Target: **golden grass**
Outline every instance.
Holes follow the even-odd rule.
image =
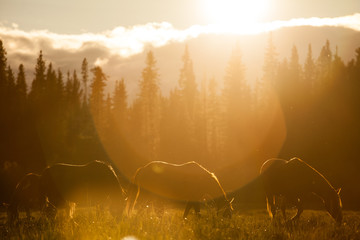
[[[34,219],[27,221],[22,213],[20,222],[12,227],[7,224],[5,213],[0,213],[0,239],[121,239],[125,240],[148,239],[244,239],[272,239],[276,240],[291,239],[312,239],[316,240],[339,239],[360,239],[360,212],[344,211],[344,223],[340,226],[336,225],[329,215],[323,211],[305,211],[297,224],[285,224],[280,217],[271,222],[265,210],[252,210],[235,213],[231,219],[224,219],[216,215],[215,211],[210,209],[202,211],[202,215],[199,219],[192,213],[187,220],[182,219],[182,210],[174,209],[168,209],[160,213],[151,208],[147,208],[129,217],[124,216],[118,219],[113,218],[110,214],[106,213],[99,216],[94,209],[78,209],[74,218],[75,223],[66,219],[61,212],[53,223],[41,218],[35,212]]]

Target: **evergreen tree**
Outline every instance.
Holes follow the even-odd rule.
[[[19,67],[16,82],[16,87],[17,103],[17,107],[18,107],[21,114],[22,116],[25,112],[26,107],[27,91],[27,87],[25,73],[23,64],[20,64]]]
[[[81,88],[81,84],[77,76],[76,70],[74,70],[73,73],[71,97],[71,100],[74,107],[74,111],[79,112],[80,107],[81,103],[81,97],[83,92]]]
[[[6,96],[10,104],[12,105],[10,109],[13,110],[15,110],[11,108],[15,107],[13,104],[15,103],[16,95],[16,88],[15,77],[11,67],[9,66],[8,66],[6,71],[7,85],[7,91]]]
[[[12,129],[16,123],[14,122],[18,111],[16,104],[17,100],[16,88],[15,77],[11,67],[9,65],[6,70],[7,86],[7,91],[5,96],[7,100],[4,117],[7,121],[8,130]]]
[[[35,77],[32,83],[31,92],[30,90],[29,97],[32,103],[32,107],[39,110],[44,103],[44,98],[46,86],[46,77],[45,73],[46,69],[45,62],[43,59],[43,56],[42,51],[40,51],[35,68]]]
[[[127,106],[127,95],[125,83],[123,77],[120,81],[116,81],[114,93],[113,98],[113,110],[115,118],[115,119],[121,127],[122,129],[124,126],[125,122],[127,118],[128,107]]]
[[[306,59],[304,65],[304,82],[305,88],[309,90],[309,92],[313,94],[314,93],[315,75],[316,72],[315,65],[312,53],[312,48],[310,43],[308,46],[308,51]]]
[[[273,43],[272,34],[271,32],[269,35],[267,46],[265,53],[263,69],[263,77],[258,81],[256,90],[257,94],[256,98],[257,98],[258,111],[259,113],[269,104],[269,100],[272,88],[278,89],[281,87],[277,77],[279,62],[278,64],[276,48]]]
[[[199,101],[199,95],[195,78],[192,60],[189,53],[188,46],[186,46],[182,58],[182,65],[180,72],[178,83],[178,88],[176,92],[179,102],[178,108],[175,113],[177,120],[175,120],[176,135],[178,139],[178,148],[182,157],[191,160],[199,159],[200,156],[195,156],[195,152],[200,154],[200,151],[195,151],[197,144],[203,143],[203,134],[201,133],[202,123],[200,118],[201,108]]]
[[[250,88],[245,78],[245,67],[243,66],[241,51],[238,43],[233,50],[226,69],[226,74],[224,80],[224,87],[222,92],[223,110],[224,108],[223,116],[222,141],[222,152],[227,153],[223,157],[227,159],[231,159],[236,158],[237,150],[239,148],[237,139],[241,136],[243,136],[242,129],[244,126],[250,113]]]
[[[139,99],[141,118],[141,130],[142,138],[145,143],[146,152],[151,160],[154,160],[158,158],[159,136],[160,112],[160,100],[159,79],[159,75],[158,70],[156,65],[156,61],[152,51],[149,51],[146,58],[146,66],[142,72],[142,78],[140,82],[140,92]]]
[[[290,73],[291,77],[291,81],[293,84],[293,86],[300,86],[301,82],[302,71],[301,66],[299,62],[299,57],[297,47],[294,45],[292,49],[292,51],[289,66]]]
[[[7,84],[6,70],[7,64],[7,56],[6,58],[7,53],[3,45],[3,43],[1,39],[0,41],[0,112],[3,112],[6,104],[6,100]]]
[[[263,70],[264,75],[263,76],[265,83],[269,84],[272,86],[276,86],[276,76],[278,64],[277,55],[276,49],[273,43],[272,34],[271,32],[268,39],[268,44],[265,52],[265,56]]]
[[[72,86],[73,84],[73,80],[72,82],[71,76],[69,71],[68,70],[66,76],[65,93],[65,98],[67,109],[71,104],[72,92],[73,86]]]
[[[86,106],[88,99],[87,101],[88,97],[88,63],[86,58],[84,58],[82,62],[81,70],[83,86],[84,92],[84,97],[83,102]]]
[[[213,161],[218,160],[221,155],[221,139],[220,106],[219,97],[217,93],[217,85],[214,77],[210,79],[208,86],[208,92],[207,117],[208,135],[207,140],[208,146],[209,156]]]
[[[101,67],[97,66],[90,70],[93,74],[93,80],[91,85],[92,91],[90,97],[90,109],[95,123],[100,133],[103,128],[104,123],[103,114],[105,105],[104,98],[104,89],[106,85],[106,82],[107,78],[103,71]]]
[[[46,108],[48,109],[48,113],[52,115],[57,113],[57,112],[59,105],[59,100],[57,97],[58,89],[57,82],[57,78],[55,70],[54,70],[51,62],[50,62],[47,69],[46,76],[46,85],[44,90],[45,96]]]
[[[333,56],[332,53],[329,40],[327,40],[325,44],[322,48],[319,56],[316,63],[317,67],[317,78],[315,84],[315,89],[318,91],[326,91],[326,86],[328,82],[331,69],[331,65]]]
[[[63,106],[64,100],[64,91],[65,87],[64,85],[63,74],[60,69],[58,69],[56,79],[56,90],[57,88],[56,94],[56,98],[60,104],[59,112],[60,111],[62,111],[64,109],[60,106]]]
[[[195,103],[197,95],[197,87],[195,79],[195,75],[193,69],[193,64],[189,54],[188,48],[186,45],[185,49],[184,54],[182,57],[183,65],[181,69],[180,68],[179,86],[180,92],[184,106],[184,109],[186,117],[188,117],[190,121],[194,121],[194,115]]]
[[[226,74],[224,79],[223,98],[225,110],[226,114],[231,115],[235,114],[239,114],[240,107],[249,106],[250,94],[250,88],[245,78],[245,69],[244,65],[242,61],[242,57],[240,47],[238,43],[233,50],[226,69]]]

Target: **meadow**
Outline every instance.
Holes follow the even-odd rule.
[[[338,226],[325,211],[305,210],[298,223],[284,223],[280,217],[271,222],[265,209],[243,211],[235,213],[231,219],[225,219],[218,216],[211,208],[202,210],[202,217],[197,217],[193,214],[189,215],[188,219],[182,219],[182,209],[168,209],[160,213],[151,208],[147,208],[130,217],[124,216],[118,219],[113,218],[109,213],[98,215],[94,209],[78,209],[74,217],[74,222],[66,220],[64,213],[60,212],[54,222],[50,222],[38,216],[37,213],[33,214],[34,218],[28,221],[25,219],[25,215],[21,215],[22,218],[19,223],[11,227],[6,222],[6,214],[1,212],[0,221],[0,239],[115,239],[126,240],[149,239],[241,239],[272,239],[277,240],[294,239],[314,239],[319,240],[326,239],[360,239],[360,212],[344,211],[344,222]]]

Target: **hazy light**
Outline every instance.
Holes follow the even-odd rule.
[[[133,236],[127,236],[121,239],[122,240],[137,240],[139,239]]]
[[[267,6],[267,0],[208,0],[204,0],[203,3],[206,14],[211,24],[225,26],[232,28],[234,27],[237,28],[241,25],[241,28],[251,28],[255,24],[260,22],[262,17],[265,15]]]

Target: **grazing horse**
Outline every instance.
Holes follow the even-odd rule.
[[[69,217],[72,218],[75,205],[84,206],[96,206],[105,204],[110,202],[110,210],[113,215],[121,214],[124,205],[125,193],[119,182],[116,174],[111,166],[101,161],[93,161],[83,165],[75,165],[60,163],[47,167],[43,172],[41,178],[41,185],[42,191],[46,196],[51,204],[58,208],[67,208]]]
[[[342,206],[339,194],[340,190],[335,190],[325,177],[307,163],[298,158],[293,158],[288,161],[280,159],[269,159],[263,164],[260,171],[260,175],[262,179],[266,196],[267,204],[267,209],[271,218],[275,216],[276,212],[275,199],[282,199],[281,210],[286,221],[285,209],[286,211],[286,203],[290,203],[295,205],[297,209],[297,213],[291,220],[297,220],[303,211],[302,200],[305,195],[309,193],[313,193],[322,199],[326,209],[336,222],[341,223],[342,219]]]
[[[232,206],[225,193],[219,181],[215,175],[196,162],[189,162],[182,164],[175,164],[158,161],[153,161],[138,169],[135,174],[133,181],[135,186],[137,186],[137,192],[135,196],[135,190],[131,195],[130,193],[131,198],[128,203],[128,213],[130,213],[134,208],[140,193],[140,189],[145,189],[159,196],[176,201],[184,201],[187,203],[183,216],[185,219],[192,207],[198,215],[200,212],[200,203],[204,198],[208,196],[216,200],[218,212],[221,207],[225,206],[224,216],[231,217]]]
[[[21,209],[25,210],[28,219],[32,218],[31,217],[30,210],[44,210],[47,204],[46,197],[42,194],[40,186],[40,181],[41,176],[33,173],[29,173],[22,178],[18,183],[11,197],[10,203],[7,206],[7,211],[8,219],[9,223],[12,223],[19,218],[19,214],[18,210]]]

